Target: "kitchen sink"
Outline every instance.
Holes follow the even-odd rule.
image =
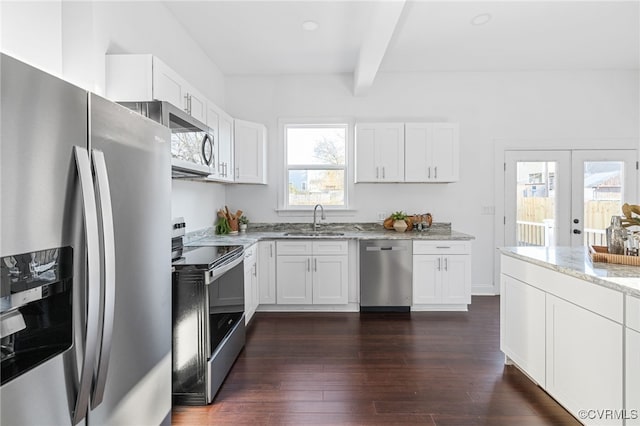
[[[342,236],[345,234],[341,232],[325,231],[291,231],[293,232],[288,232],[283,235],[286,236],[298,236],[313,237],[336,236]]]

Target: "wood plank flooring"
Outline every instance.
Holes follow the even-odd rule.
[[[438,425],[565,425],[579,424],[571,415],[514,367],[504,365],[504,357],[499,350],[499,297],[474,297],[469,312],[439,312],[398,314],[320,313],[257,313],[249,326],[246,345],[212,404],[205,407],[174,406],[172,417],[172,425],[334,425],[338,424],[381,425],[403,424]]]

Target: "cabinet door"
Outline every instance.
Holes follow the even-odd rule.
[[[221,180],[228,181],[233,181],[234,174],[233,153],[233,119],[225,113],[220,113],[218,129],[219,135],[218,176]]]
[[[277,273],[276,278],[277,300],[278,304],[312,304],[312,287],[311,256],[283,256],[277,255]]]
[[[431,162],[433,169],[432,173],[433,181],[440,182],[450,182],[459,180],[459,148],[458,125],[454,123],[433,123],[432,139],[431,144],[431,153],[432,157]]]
[[[640,425],[640,332],[626,328],[626,365],[625,372],[626,394],[626,406],[628,419],[626,423],[627,426],[635,426]],[[636,410],[634,413],[630,410]]]
[[[430,180],[431,170],[430,172],[431,143],[434,128],[428,123],[407,123],[405,126],[405,151],[407,154],[405,160],[405,181],[410,182],[426,182]]]
[[[265,166],[266,132],[266,127],[262,124],[239,120],[234,120],[235,182],[244,183],[251,183],[266,184]]]
[[[356,128],[356,182],[400,182],[404,180],[404,123],[357,123]]]
[[[379,167],[379,180],[386,182],[404,182],[404,176],[405,147],[404,140],[404,124],[400,123],[392,123],[383,125],[377,130],[375,148],[377,160]]]
[[[185,110],[185,104],[184,97],[185,93],[184,88],[184,82],[180,76],[160,60],[154,57],[153,60],[153,99],[166,101],[179,108]]]
[[[348,303],[348,256],[313,256],[313,304],[344,304]]]
[[[211,171],[211,177],[215,178],[219,176],[219,147],[220,143],[219,138],[219,113],[217,107],[213,104],[207,103],[206,123],[210,130],[210,132],[213,138],[213,155]]]
[[[205,97],[200,93],[196,91],[193,87],[189,86],[187,88],[188,100],[188,107],[190,115],[203,123],[206,123],[207,117],[207,105]]]
[[[256,252],[257,246],[255,244],[246,250],[245,249],[244,262],[244,287],[245,309],[245,322],[248,323],[255,311],[254,293],[253,284],[257,257]]]
[[[501,336],[501,350],[519,366],[534,380],[541,386],[545,387],[545,293],[542,291],[504,274],[501,277],[501,310],[500,314]]]
[[[376,127],[372,125],[360,123],[356,125],[356,145],[355,149],[356,163],[356,182],[377,182],[376,170],[380,173],[376,163],[375,142],[376,134]]]
[[[604,408],[619,411],[623,406],[623,326],[592,312],[546,293],[546,390],[558,400],[573,414],[578,417],[578,410]],[[595,418],[584,420],[586,424],[611,425],[622,425],[622,419]]]
[[[442,303],[449,304],[471,304],[471,265],[470,256],[466,255],[453,255],[451,256],[442,256]]]
[[[259,303],[264,304],[276,304],[276,274],[275,241],[260,241],[258,244],[259,249],[258,258],[258,272],[259,294]]]
[[[441,303],[442,295],[442,276],[441,272],[442,264],[442,258],[438,255],[413,255],[413,304],[432,304]]]

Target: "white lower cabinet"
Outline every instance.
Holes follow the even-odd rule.
[[[632,425],[632,410],[639,405],[640,359],[640,337],[633,337],[628,327],[626,331],[622,313],[624,309],[622,293],[600,286],[528,262],[503,255],[501,259],[501,310],[500,315],[501,349],[509,359],[542,387],[581,422],[588,425],[624,425]],[[635,364],[629,365],[631,354],[635,354]]]
[[[276,297],[277,304],[348,304],[348,250],[347,241],[339,240],[321,240],[317,241],[297,240],[278,241],[276,245],[277,254]]]
[[[420,310],[424,309],[433,310],[441,309],[466,310],[468,305],[471,301],[471,266],[470,243],[463,241],[413,241],[413,301],[412,310]]]
[[[276,304],[276,246],[275,241],[258,241],[258,270],[259,304]]]
[[[245,310],[245,323],[247,324],[251,319],[255,312],[258,305],[258,288],[257,265],[257,253],[258,245],[255,244],[245,250],[244,259],[244,276]]]
[[[636,426],[640,425],[640,332],[626,327],[626,363],[625,372],[626,394],[626,404],[627,426]]]
[[[578,416],[581,410],[621,410],[623,406],[623,328],[624,326],[550,294],[546,294],[546,390],[571,412]],[[587,424],[608,425],[622,425],[622,419],[609,418],[595,414],[592,418],[580,419]]]
[[[541,386],[545,387],[545,317],[545,293],[527,284],[506,275],[501,275],[501,302],[501,350],[516,364],[525,371],[535,381]]]

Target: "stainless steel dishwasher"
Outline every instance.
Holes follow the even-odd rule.
[[[412,240],[399,240],[390,239],[386,240],[360,240],[360,311],[372,311],[406,312],[410,310],[412,299]]]

